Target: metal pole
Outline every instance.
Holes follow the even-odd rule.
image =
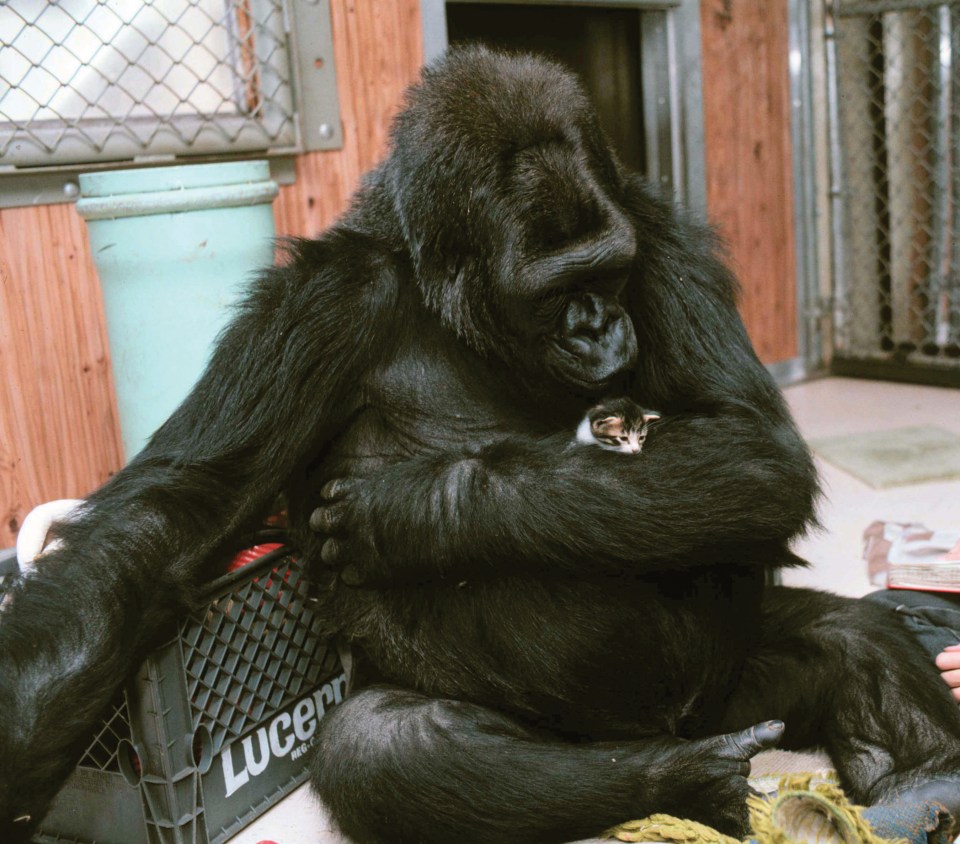
[[[934,33],[936,39],[932,53],[933,111],[931,117],[933,123],[932,202],[933,219],[928,278],[928,296],[924,316],[924,331],[927,335],[924,339],[940,347],[946,345],[949,329],[949,314],[947,308],[947,276],[949,272],[950,234],[950,136],[950,119],[952,62],[950,8],[943,5],[938,11]]]
[[[822,357],[822,331],[819,292],[815,269],[817,252],[815,195],[816,187],[814,170],[815,152],[813,143],[812,84],[810,37],[810,8],[806,0],[789,0],[789,64],[791,95],[791,123],[796,243],[796,288],[797,312],[799,316],[798,355],[806,372],[819,367]]]
[[[836,9],[833,0],[825,2],[825,42],[827,77],[828,132],[830,156],[831,248],[833,287],[833,311],[835,351],[849,352],[847,326],[848,292],[846,288],[843,224],[844,219],[842,145],[840,135],[837,50],[836,41]]]
[[[948,327],[946,342],[949,353],[960,353],[960,7],[953,5],[950,11],[950,122],[949,145],[951,176],[951,257],[944,299],[947,315],[946,320]]]

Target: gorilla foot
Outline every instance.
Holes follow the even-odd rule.
[[[960,830],[960,774],[956,775],[937,777],[913,783],[894,790],[876,800],[871,804],[884,806],[934,803],[941,805],[953,818],[955,833]]]

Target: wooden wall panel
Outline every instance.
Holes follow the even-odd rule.
[[[83,496],[104,482],[123,462],[99,286],[91,263],[84,224],[71,205],[0,210],[0,549],[13,544],[22,517],[36,504],[53,498]],[[342,150],[303,155],[297,162],[297,183],[283,188],[274,206],[278,235],[314,235],[340,214],[363,172],[375,163],[385,148],[390,119],[400,105],[402,91],[415,78],[423,57],[418,0],[396,0],[358,3],[353,0],[332,0],[331,6],[344,143]]]
[[[340,214],[362,175],[381,158],[386,148],[390,120],[402,103],[403,91],[417,76],[423,55],[419,0],[396,0],[358,3],[351,0],[332,0],[331,13],[344,144],[342,150],[309,154],[298,158],[295,184],[283,187],[275,208],[278,234],[312,236],[326,227]]]
[[[0,210],[0,548],[11,545],[23,516],[36,504],[52,498],[82,496],[105,481],[123,462],[99,287],[87,249],[84,225],[71,205]]]
[[[791,359],[798,354],[795,251],[790,124],[788,17],[787,1],[703,0],[701,10],[703,78],[708,210],[729,244],[733,263],[743,286],[741,312],[759,355],[766,364]]]

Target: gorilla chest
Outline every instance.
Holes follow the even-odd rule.
[[[470,451],[501,439],[512,431],[522,430],[520,416],[504,387],[481,361],[441,341],[424,339],[407,345],[391,361],[372,373],[365,384],[363,406],[343,437],[341,452],[346,456],[393,458],[442,451]]]

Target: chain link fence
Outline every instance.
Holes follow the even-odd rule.
[[[834,3],[834,39],[828,73],[833,106],[832,137],[834,166],[835,354],[840,359],[953,370],[960,375],[960,4],[917,0],[846,0]]]
[[[109,0],[6,0],[0,4],[0,164],[27,167],[155,156],[237,153],[254,150],[293,151],[298,147],[286,4],[280,0]]]

